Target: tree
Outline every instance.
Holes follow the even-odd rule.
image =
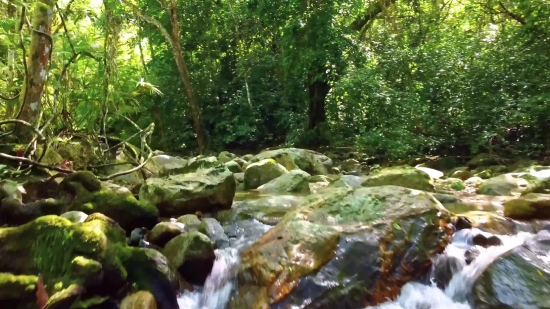
[[[122,2],[131,7],[141,18],[159,29],[172,48],[179,74],[192,118],[194,128],[199,149],[201,153],[205,150],[207,143],[205,134],[201,119],[201,113],[194,94],[190,76],[185,59],[184,58],[181,42],[180,24],[178,19],[177,4],[175,0],[165,1],[160,1],[161,5],[166,11],[169,14],[172,28],[172,34],[169,33],[159,21],[142,13],[138,7],[126,0],[122,0]]]
[[[41,109],[42,97],[48,74],[48,67],[50,63],[52,54],[53,44],[51,33],[55,2],[51,0],[41,0],[36,2],[35,7],[31,32],[32,33],[30,49],[26,61],[26,71],[22,93],[20,96],[20,112],[18,119],[26,121],[32,124],[36,122]],[[32,132],[28,127],[18,125],[17,134],[22,140],[31,140]],[[21,17],[22,21],[26,18],[24,8]]]

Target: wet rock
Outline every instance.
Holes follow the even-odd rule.
[[[231,161],[224,163],[225,167],[230,171],[233,173],[240,173],[243,171],[241,165],[238,163],[234,161]]]
[[[144,291],[139,291],[129,295],[124,298],[120,304],[120,309],[157,309],[156,301],[154,297],[150,292]]]
[[[252,163],[267,159],[272,159],[283,166],[288,170],[294,170],[296,167],[312,175],[325,175],[332,169],[332,160],[328,157],[320,153],[306,149],[292,148],[282,148],[284,149],[271,150],[262,152],[249,160]]]
[[[343,172],[343,175],[347,175],[360,176],[360,172],[355,170],[347,172]]]
[[[255,189],[277,178],[284,174],[288,173],[288,170],[283,166],[272,159],[267,159],[251,164],[246,168],[244,174],[244,188],[247,190],[251,189]]]
[[[352,190],[345,188],[328,189],[305,198],[295,209],[285,215],[278,224],[242,253],[242,259],[238,274],[238,292],[230,305],[231,309],[272,307],[279,308],[301,307],[308,302],[312,308],[358,308],[383,302],[398,295],[400,289],[406,282],[419,278],[431,269],[433,258],[442,251],[450,240],[452,231],[449,227],[450,215],[438,202],[425,192],[394,186],[379,186]],[[328,287],[325,282],[332,282]]]
[[[60,195],[59,200],[66,205],[64,211],[81,211],[87,214],[97,213],[101,213],[114,220],[129,234],[133,229],[142,227],[151,228],[158,222],[158,211],[153,204],[142,201],[138,201],[128,189],[113,184],[100,182],[92,173],[85,171],[81,171],[67,176],[60,184]]]
[[[465,253],[465,260],[467,264],[469,264],[478,257],[481,253],[479,249],[475,247],[470,247]]]
[[[465,261],[457,257],[442,254],[444,255],[439,255],[436,259],[432,275],[433,280],[440,289],[445,289],[452,278],[454,274],[458,273],[465,265]]]
[[[550,266],[541,257],[529,250],[523,247],[519,247],[510,254],[494,262],[478,279],[475,283],[473,289],[473,299],[475,308],[482,309],[507,308],[550,308],[550,297],[548,297],[550,290]]]
[[[488,237],[482,234],[478,234],[473,237],[473,243],[478,246],[482,247],[487,248],[491,246],[498,246],[502,245],[502,243],[501,239],[496,236],[490,236]]]
[[[216,245],[205,235],[196,231],[193,231],[179,235],[168,242],[165,246],[163,253],[168,259],[169,263],[178,269],[183,278],[191,284],[203,285],[212,268],[215,257],[214,250]]]
[[[479,194],[495,196],[509,196],[513,194],[511,193],[518,189],[518,184],[515,178],[509,174],[506,174],[491,178],[482,183],[477,190],[478,195]]]
[[[166,178],[150,178],[142,185],[139,195],[140,201],[154,205],[159,209],[160,215],[168,217],[189,214],[199,211],[207,213],[217,209],[229,209],[232,204],[236,189],[236,182],[233,174],[222,165],[218,164],[216,168],[200,169],[193,173],[177,175],[172,175]]]
[[[407,166],[396,166],[398,167],[393,167],[382,169],[370,174],[362,184],[363,187],[370,187],[392,185],[414,189],[432,192],[434,191],[434,187],[428,174],[417,169]]]
[[[258,187],[258,190],[263,193],[279,193],[277,194],[291,193],[308,194],[310,193],[309,182],[308,180],[311,175],[299,169],[295,169],[276,178]]]
[[[472,221],[466,217],[461,216],[457,218],[455,223],[454,224],[457,232],[458,231],[464,229],[471,229],[472,227]]]
[[[531,193],[527,194],[518,198],[507,201],[504,205],[504,215],[511,218],[518,219],[550,219],[550,194]]]
[[[168,241],[181,234],[184,232],[185,225],[181,223],[177,222],[173,223],[174,222],[161,222],[154,227],[147,235],[147,240],[153,244],[162,247],[164,247]]]
[[[204,218],[201,223],[198,231],[206,235],[216,244],[216,248],[223,249],[229,247],[229,240],[227,236],[224,231],[223,227],[221,225],[216,219],[212,218]]]

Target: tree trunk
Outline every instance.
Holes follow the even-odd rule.
[[[180,34],[180,26],[177,14],[177,7],[176,0],[171,0],[170,13],[170,17],[173,31],[172,36],[173,42],[172,46],[178,70],[189,106],[198,145],[201,154],[206,148],[206,141],[203,129],[199,108],[194,95],[189,74],[186,63],[183,57],[183,51],[181,47]]]
[[[327,82],[321,81],[315,81],[309,85],[309,108],[308,113],[309,123],[308,128],[311,130],[315,129],[322,122],[326,121],[326,117],[325,100],[330,90],[330,86]]]
[[[20,98],[20,105],[22,109],[19,119],[32,123],[36,121],[40,111],[41,105],[41,100],[47,76],[48,66],[50,62],[52,49],[51,29],[53,16],[54,0],[39,0],[35,6],[33,19],[31,43],[27,58],[27,65],[28,71],[25,77],[24,84]],[[29,128],[19,125],[16,129],[16,133],[22,141],[29,141],[32,137],[32,132]]]

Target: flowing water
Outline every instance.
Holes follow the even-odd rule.
[[[224,309],[229,300],[232,291],[237,268],[240,261],[240,253],[245,249],[252,244],[272,227],[255,220],[235,222],[230,228],[230,240],[231,246],[228,248],[215,250],[216,258],[211,273],[206,280],[204,287],[200,288],[198,287],[192,292],[186,292],[178,298],[178,302],[180,309]]]
[[[438,265],[438,263],[452,263],[451,267],[453,275],[445,289],[439,289],[433,281],[431,284],[424,284],[416,282],[412,282],[408,283],[403,287],[400,295],[396,300],[373,307],[366,307],[369,309],[473,309],[468,303],[469,294],[475,281],[489,265],[501,256],[531,240],[536,236],[529,233],[520,232],[519,234],[511,236],[498,236],[502,241],[502,245],[485,248],[475,246],[480,253],[468,266],[466,262],[465,255],[468,249],[474,247],[473,241],[473,237],[478,234],[482,234],[486,236],[492,236],[492,234],[485,233],[477,229],[463,229],[454,234],[453,242],[446,249],[439,259],[435,261],[434,270]],[[450,259],[447,257],[452,257],[457,259]]]
[[[468,302],[469,294],[475,281],[487,267],[497,259],[508,252],[534,239],[536,235],[522,232],[512,236],[498,236],[502,241],[502,245],[485,248],[474,245],[473,238],[478,234],[482,234],[487,237],[494,236],[474,228],[461,230],[454,234],[453,240],[435,262],[430,278],[427,282],[410,282],[403,287],[400,296],[395,300],[364,309],[472,309]],[[177,300],[181,309],[225,309],[231,295],[240,254],[243,250],[254,242],[271,227],[255,220],[236,222],[234,227],[235,237],[231,239],[232,243],[230,248],[215,251],[217,257],[210,275],[202,288],[198,288],[193,292],[186,292]],[[439,289],[434,281],[435,270],[439,265],[451,269],[451,275],[444,289]],[[479,251],[479,255],[468,265],[465,256],[467,251],[474,247]]]

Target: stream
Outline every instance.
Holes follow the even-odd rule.
[[[475,228],[458,230],[454,235],[452,242],[447,246],[444,252],[437,257],[430,273],[422,280],[408,283],[402,288],[401,293],[397,299],[364,309],[477,309],[472,306],[471,296],[472,288],[476,280],[490,265],[504,255],[517,248],[537,241],[542,235],[525,232],[520,232],[515,235],[495,235]],[[231,244],[229,248],[215,250],[216,259],[211,273],[208,277],[203,287],[196,287],[195,291],[183,293],[178,299],[179,309],[226,309],[232,294],[237,270],[240,260],[240,253],[272,227],[253,219],[244,221],[237,221],[230,225],[228,234]],[[486,238],[497,237],[501,240],[501,245],[488,246],[487,248],[474,244],[474,237],[480,234]],[[479,254],[472,260],[466,261],[467,251],[474,249]],[[447,269],[446,278],[438,278],[437,269]],[[550,239],[550,233],[545,231],[543,239]],[[300,309],[304,306],[293,306],[288,309]],[[438,283],[444,282],[444,286]]]

